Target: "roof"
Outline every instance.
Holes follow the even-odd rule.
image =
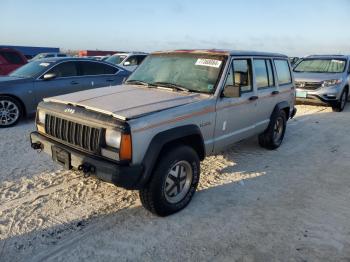
[[[117,52],[119,53],[115,53],[110,56],[121,55],[148,55],[148,53],[142,52]]]
[[[52,57],[50,58],[45,58],[34,60],[34,62],[38,62],[36,61],[42,62],[57,63],[63,61],[88,61],[102,63],[110,65],[117,67],[117,65],[111,64],[102,60],[98,60],[90,58],[78,57]]]
[[[264,52],[254,51],[236,50],[216,49],[186,49],[182,50],[178,50],[160,51],[155,52],[152,54],[172,53],[181,53],[202,54],[219,55],[244,56],[263,56],[282,57],[287,58],[287,56],[282,54],[276,53]]]
[[[350,55],[341,55],[337,54],[339,55],[310,55],[303,58],[340,58],[349,59],[350,57]]]

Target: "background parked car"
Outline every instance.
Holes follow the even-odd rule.
[[[118,53],[111,56],[104,61],[114,64],[119,65],[125,68],[130,71],[134,71],[148,55],[147,53],[135,52],[131,52],[133,53]]]
[[[33,61],[16,70],[7,76],[0,77],[0,127],[8,127],[16,124],[23,115],[34,115],[37,105],[43,98],[89,89],[120,84],[123,80],[129,76],[131,72],[123,68],[107,63],[90,59],[72,58],[59,58],[51,59],[45,59]]]
[[[297,101],[309,103],[320,103],[332,106],[333,111],[339,112],[343,110],[346,104],[349,95],[350,77],[350,56],[336,55],[312,55],[314,56],[309,56],[300,60],[294,68],[294,72],[296,87],[296,91]]]
[[[28,62],[27,61],[26,57],[16,50],[15,49],[7,48],[0,48],[0,75],[6,75],[8,74],[19,67],[20,67]]]
[[[40,59],[48,58],[63,57],[68,57],[68,55],[63,53],[57,53],[54,52],[50,53],[41,53],[33,57],[30,61],[32,61]]]

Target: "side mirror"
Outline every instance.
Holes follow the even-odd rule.
[[[231,98],[236,98],[240,97],[240,86],[232,85],[229,85],[225,86],[225,87],[223,91],[222,96],[222,97]]]
[[[43,80],[51,80],[57,77],[58,76],[54,73],[47,73],[43,76]]]
[[[127,60],[126,63],[125,61],[123,65],[125,66],[129,66],[130,64],[129,60],[128,62]]]

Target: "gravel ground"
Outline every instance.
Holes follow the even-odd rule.
[[[142,208],[136,191],[127,191],[74,172],[60,170],[48,157],[31,150],[28,139],[29,132],[34,129],[33,120],[28,120],[13,128],[0,130],[0,261],[193,261],[350,261],[350,160],[350,105],[343,113],[333,113],[330,108],[300,105],[296,118],[289,122],[284,143],[278,150],[270,151],[259,148],[256,137],[239,143],[220,155],[207,158],[201,165],[202,176],[199,189],[190,205],[183,211],[166,218],[157,218]]]

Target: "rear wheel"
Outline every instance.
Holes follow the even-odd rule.
[[[4,128],[13,126],[17,124],[20,119],[22,115],[22,108],[20,103],[15,99],[11,97],[5,96],[0,96],[0,128]]]
[[[281,144],[283,140],[286,128],[286,113],[282,110],[280,110],[272,116],[268,127],[263,133],[259,135],[259,142],[260,146],[261,146],[268,149],[274,149],[278,148]]]
[[[146,209],[159,216],[166,216],[179,211],[187,206],[191,200],[196,190],[199,181],[200,173],[200,167],[198,155],[191,147],[185,145],[174,148],[173,150],[167,152],[158,160],[158,164],[148,185],[139,191],[140,199],[142,204]]]
[[[346,105],[348,97],[348,89],[344,89],[344,91],[343,91],[339,100],[336,104],[332,106],[332,108],[334,112],[339,112],[343,111]]]

